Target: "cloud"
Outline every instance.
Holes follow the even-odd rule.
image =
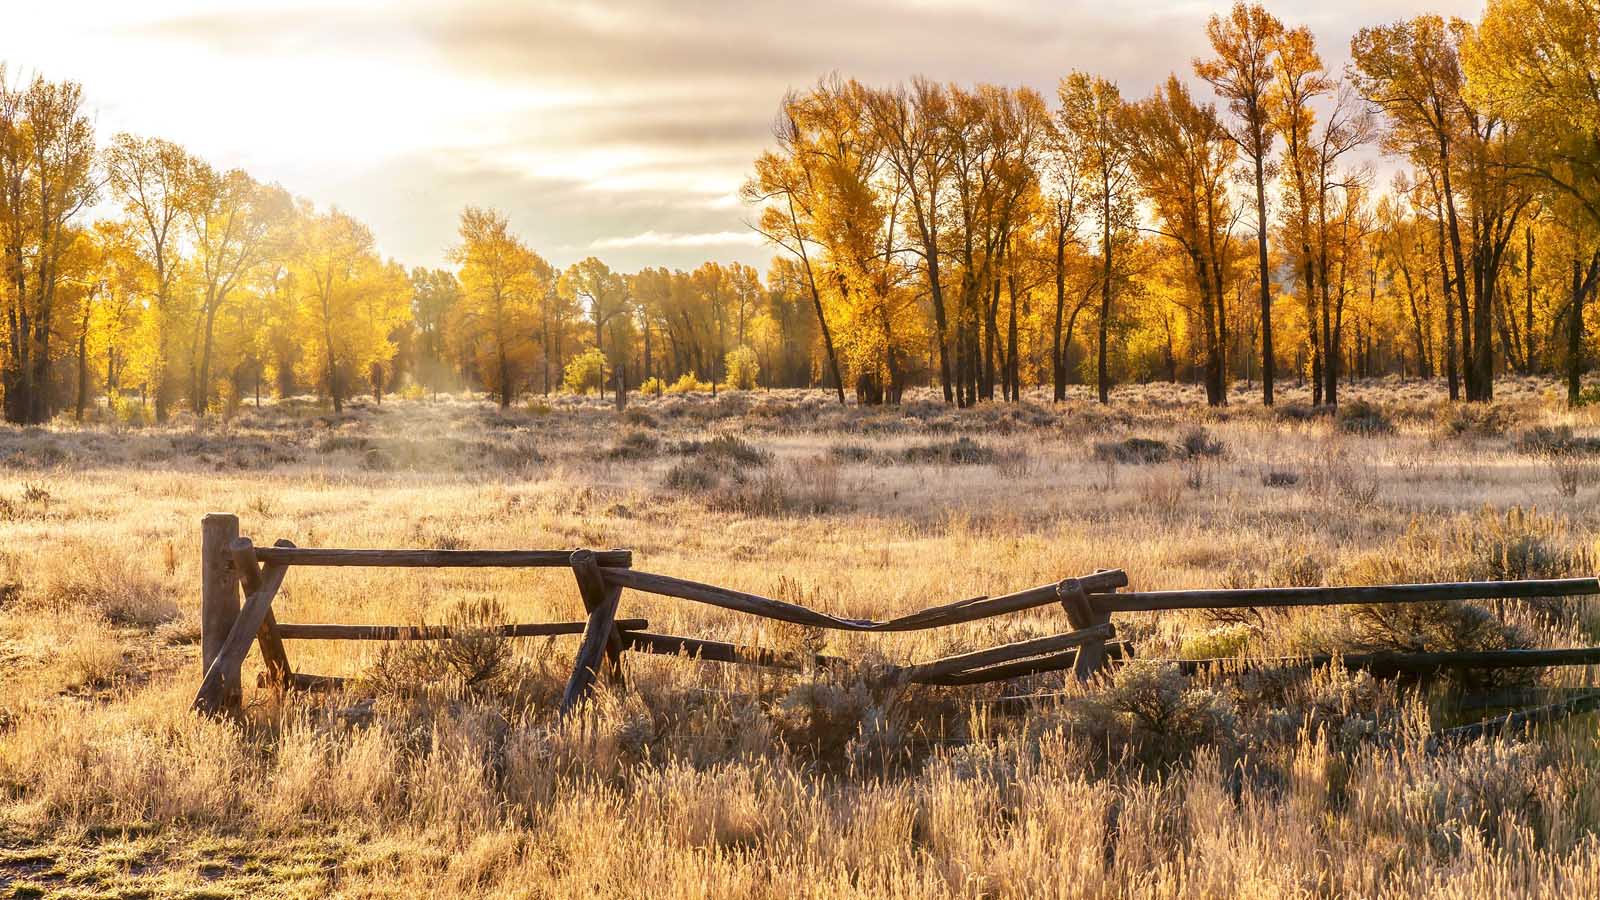
[[[590,243],[589,248],[597,250],[649,247],[676,248],[759,246],[763,243],[761,236],[752,231],[723,231],[704,233],[665,233],[651,230],[628,236],[598,239]]]
[[[241,166],[325,205],[337,204],[369,222],[385,249],[411,264],[441,265],[464,204],[503,208],[528,241],[558,264],[598,251],[617,269],[662,265],[690,268],[709,254],[759,265],[772,252],[740,224],[752,215],[736,196],[755,156],[771,143],[772,118],[783,95],[834,71],[878,85],[922,76],[941,81],[1029,85],[1052,97],[1059,78],[1076,67],[1118,79],[1126,97],[1140,97],[1171,70],[1187,77],[1192,56],[1206,53],[1204,20],[1230,0],[875,0],[810,0],[800,7],[757,0],[278,0],[141,0],[19,5],[0,30],[0,61],[83,83],[105,134],[122,128],[174,138],[220,166]],[[1482,0],[1276,0],[1272,11],[1289,22],[1312,24],[1329,66],[1340,67],[1353,30],[1427,9],[1475,17]]]

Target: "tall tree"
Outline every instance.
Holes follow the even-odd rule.
[[[246,173],[237,169],[220,173],[204,162],[193,158],[187,178],[191,195],[185,210],[193,242],[194,257],[203,285],[195,340],[199,347],[191,359],[191,402],[196,414],[205,415],[213,393],[212,376],[216,320],[235,290],[274,254],[287,251],[287,229],[293,209],[292,199],[280,186],[259,184]]]
[[[1569,297],[1568,402],[1578,404],[1583,366],[1582,309],[1585,296],[1592,294],[1600,280],[1600,245],[1593,236],[1600,233],[1600,62],[1600,7],[1587,0],[1490,0],[1480,29],[1462,47],[1471,99],[1516,124],[1530,152],[1502,163],[1509,172],[1537,180],[1558,203],[1558,208],[1586,219],[1590,248],[1574,256]]]
[[[1229,239],[1236,215],[1228,195],[1227,178],[1235,157],[1235,145],[1213,106],[1196,104],[1185,86],[1173,75],[1150,98],[1130,106],[1124,120],[1132,168],[1157,220],[1159,232],[1180,246],[1189,263],[1192,287],[1198,299],[1205,358],[1205,384],[1208,404],[1215,406],[1226,403],[1226,374],[1224,368],[1224,301],[1229,264]]]
[[[1134,217],[1134,183],[1129,165],[1130,151],[1123,128],[1123,102],[1116,84],[1100,77],[1074,71],[1061,82],[1059,93],[1062,106],[1061,118],[1063,126],[1080,142],[1082,152],[1080,164],[1091,191],[1101,239],[1101,300],[1098,325],[1097,367],[1097,388],[1099,403],[1109,403],[1108,337],[1111,319],[1116,267],[1113,250],[1131,227]]]
[[[180,146],[161,139],[141,138],[124,133],[116,136],[104,157],[112,189],[122,204],[126,214],[137,223],[142,254],[151,268],[153,279],[153,314],[149,319],[152,326],[154,354],[150,371],[157,421],[165,421],[170,404],[168,370],[172,356],[170,345],[175,302],[172,289],[182,264],[181,219],[193,201],[188,177],[192,169],[190,157]]]
[[[461,265],[460,278],[462,302],[456,305],[450,320],[457,329],[469,330],[483,338],[487,358],[479,362],[492,393],[497,396],[501,409],[508,408],[532,359],[537,299],[543,296],[554,275],[552,267],[511,233],[506,215],[498,211],[468,206],[461,214],[458,232],[461,243],[451,250],[451,258]]]
[[[56,321],[57,293],[63,281],[62,263],[76,235],[71,221],[97,198],[98,186],[91,174],[95,153],[93,128],[83,111],[80,86],[73,82],[53,83],[36,76],[24,90],[13,89],[6,83],[4,69],[0,67],[0,233],[10,297],[6,312],[7,346],[0,377],[5,393],[4,413],[8,422],[43,422],[53,413],[50,373],[52,358],[51,338],[61,323]]]
[[[747,202],[760,204],[762,208],[757,222],[752,227],[770,242],[796,257],[800,261],[822,336],[828,366],[839,402],[845,404],[843,381],[832,333],[826,315],[810,248],[814,240],[816,189],[812,174],[802,160],[806,140],[795,115],[800,98],[792,93],[784,99],[774,133],[779,146],[778,151],[766,151],[756,159],[754,176],[743,186],[742,194]]]
[[[1213,14],[1206,28],[1216,59],[1195,61],[1195,69],[1227,102],[1238,123],[1229,133],[1253,168],[1257,230],[1258,273],[1263,404],[1270,406],[1274,401],[1275,362],[1272,320],[1271,272],[1268,257],[1266,180],[1271,176],[1269,159],[1275,139],[1275,122],[1271,105],[1274,98],[1276,48],[1285,33],[1284,25],[1259,5],[1237,0],[1227,18]]]
[[[393,357],[396,348],[390,334],[408,316],[409,280],[397,264],[385,264],[377,255],[372,234],[364,224],[336,209],[309,217],[301,223],[296,262],[305,283],[300,295],[299,315],[308,352],[301,358],[314,380],[320,381],[336,413],[342,412],[344,400],[353,390],[355,376],[367,372],[373,362],[385,363]]]

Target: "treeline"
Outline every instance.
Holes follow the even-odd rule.
[[[7,421],[36,422],[98,404],[164,417],[179,406],[202,414],[266,394],[319,393],[337,408],[355,391],[486,389],[506,406],[522,395],[560,390],[820,386],[863,403],[897,402],[908,385],[934,384],[952,404],[1019,398],[1025,387],[1093,383],[1103,402],[1115,382],[1160,379],[1199,381],[1214,404],[1244,379],[1269,403],[1285,377],[1310,386],[1314,403],[1336,403],[1343,380],[1386,373],[1445,379],[1451,399],[1489,400],[1498,373],[1562,373],[1576,403],[1594,340],[1587,303],[1600,279],[1600,13],[1587,0],[1493,0],[1479,23],[1425,16],[1359,31],[1346,73],[1327,69],[1311,32],[1242,2],[1207,25],[1212,52],[1137,100],[1092,73],[1070,72],[1051,101],[1029,88],[912,83],[881,88],[834,76],[782,100],[772,148],[760,155],[743,193],[776,255],[766,273],[741,264],[619,273],[593,257],[559,270],[518,237],[503,213],[470,207],[461,214],[448,269],[405,269],[380,255],[366,226],[236,171],[220,172],[170,142],[121,134],[99,147],[75,84],[0,79],[1,387]],[[90,210],[110,207],[121,216],[85,223]],[[1364,147],[1386,155],[1382,178]]]
[[[1107,79],[1076,71],[1061,80],[1054,105],[1030,88],[946,86],[923,80],[881,89],[834,76],[783,101],[774,148],[760,157],[745,195],[761,206],[760,230],[801,266],[825,336],[838,336],[823,352],[863,400],[898,397],[904,386],[930,379],[959,405],[1017,394],[1025,385],[1094,382],[1102,403],[1116,380],[1164,378],[1202,381],[1210,403],[1223,403],[1235,379],[1255,380],[1269,405],[1281,372],[1311,383],[1314,403],[1337,403],[1341,378],[1386,373],[1446,377],[1451,399],[1490,400],[1496,373],[1564,371],[1575,402],[1592,339],[1583,312],[1600,264],[1600,10],[1586,0],[1493,0],[1479,24],[1427,15],[1358,32],[1346,74],[1328,70],[1308,28],[1287,26],[1259,5],[1239,4],[1207,25],[1213,55],[1193,61],[1191,80],[1172,74],[1146,98],[1129,100]],[[1371,144],[1399,171],[1384,184],[1359,149]]]

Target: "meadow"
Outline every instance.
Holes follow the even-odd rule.
[[[1058,607],[936,632],[860,636],[781,627],[713,608],[625,593],[619,616],[649,619],[652,630],[848,656],[856,666],[800,674],[627,654],[627,679],[563,721],[554,714],[577,641],[571,637],[395,645],[289,641],[295,670],[353,678],[339,692],[279,694],[247,686],[242,721],[202,718],[188,709],[199,679],[199,518],[232,511],[259,545],[286,537],[305,547],[630,547],[635,567],[787,599],[837,614],[883,618],[962,597],[1002,593],[1114,566],[1139,590],[1590,575],[1600,517],[1600,410],[1568,407],[1554,382],[1502,378],[1494,404],[1447,405],[1440,384],[1388,379],[1354,384],[1336,413],[1313,409],[1293,385],[1267,410],[1240,384],[1232,406],[1207,408],[1199,386],[1123,386],[1101,407],[1079,386],[1065,404],[1041,395],[959,411],[915,390],[900,407],[842,407],[820,390],[632,397],[624,412],[597,397],[556,396],[502,410],[478,396],[355,401],[337,415],[307,399],[243,406],[223,420],[69,422],[0,431],[0,897],[1034,897],[1438,897],[1600,895],[1600,732],[1586,715],[1519,736],[1437,747],[1430,729],[1482,717],[1465,700],[1492,691],[1544,698],[1593,683],[1587,668],[1401,683],[1336,669],[1183,675],[1160,659],[1390,649],[1561,647],[1595,643],[1600,619],[1586,601],[1293,611],[1224,616],[1199,611],[1118,616],[1139,657],[1085,686],[1058,672],[980,688],[881,687],[871,669],[1068,629]],[[575,621],[584,615],[570,572],[559,570],[294,569],[274,607],[280,621],[406,624]]]

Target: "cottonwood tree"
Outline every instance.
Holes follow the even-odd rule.
[[[295,261],[302,281],[298,309],[306,351],[301,360],[309,380],[320,381],[336,412],[342,412],[343,402],[353,390],[355,375],[367,372],[373,362],[388,362],[396,351],[390,332],[408,317],[409,282],[403,269],[394,263],[385,263],[377,254],[372,233],[364,224],[336,209],[304,219],[297,230],[300,238]]]
[[[191,404],[196,414],[205,415],[214,391],[212,372],[217,318],[226,308],[235,291],[272,257],[287,252],[293,203],[287,192],[276,185],[261,185],[240,169],[220,173],[203,161],[191,158],[187,179],[189,195],[184,211],[190,230],[194,263],[199,269],[202,291],[195,334],[196,352],[191,355]]]
[[[1117,85],[1106,79],[1076,71],[1063,80],[1059,88],[1061,126],[1076,138],[1081,148],[1080,164],[1089,192],[1100,236],[1101,300],[1098,320],[1097,367],[1096,380],[1099,403],[1109,403],[1108,343],[1117,263],[1114,257],[1118,244],[1126,240],[1134,224],[1136,187],[1129,164],[1131,154],[1124,129],[1124,105]]]
[[[1583,360],[1583,303],[1600,282],[1600,243],[1593,237],[1600,232],[1600,81],[1600,9],[1586,0],[1490,0],[1480,29],[1464,43],[1463,54],[1472,99],[1513,123],[1529,146],[1524,157],[1504,163],[1510,173],[1531,177],[1544,186],[1569,221],[1581,217],[1588,225],[1573,231],[1587,240],[1589,246],[1573,254],[1568,302],[1567,381],[1569,404],[1579,403]]]
[[[754,176],[744,184],[741,193],[746,202],[761,205],[760,218],[751,226],[772,244],[795,256],[800,262],[824,344],[825,356],[839,403],[845,404],[844,386],[832,333],[825,310],[810,247],[816,227],[814,208],[818,198],[812,174],[803,162],[805,138],[796,116],[800,96],[792,91],[783,101],[774,130],[779,149],[764,152],[756,159]]]
[[[1212,105],[1198,105],[1176,76],[1171,76],[1150,98],[1131,105],[1124,117],[1130,165],[1157,221],[1157,231],[1180,246],[1190,265],[1190,285],[1197,296],[1205,360],[1205,383],[1208,405],[1226,404],[1227,382],[1224,365],[1225,315],[1230,232],[1237,217],[1228,194],[1227,179],[1235,158],[1235,145]]]
[[[1257,226],[1258,275],[1263,404],[1270,406],[1274,401],[1275,368],[1272,317],[1271,269],[1269,264],[1266,183],[1272,173],[1269,159],[1275,139],[1275,119],[1272,108],[1276,77],[1275,51],[1286,33],[1282,22],[1267,12],[1263,6],[1237,0],[1227,18],[1214,14],[1208,21],[1207,34],[1217,58],[1195,61],[1194,70],[1226,100],[1237,122],[1229,133],[1253,169]]]
[[[174,284],[183,264],[182,219],[192,204],[189,175],[193,168],[188,153],[170,141],[118,133],[104,156],[113,194],[121,201],[126,215],[136,223],[141,254],[151,268],[152,315],[148,317],[153,354],[149,374],[157,422],[166,420],[170,403],[168,370],[172,356],[170,343],[175,315]]]
[[[1533,197],[1505,176],[1523,150],[1504,127],[1504,121],[1490,111],[1477,108],[1466,94],[1466,79],[1461,65],[1460,47],[1473,36],[1470,24],[1457,20],[1449,23],[1432,14],[1390,24],[1362,29],[1351,41],[1357,84],[1364,96],[1383,112],[1390,126],[1385,142],[1392,151],[1430,157],[1430,170],[1437,176],[1439,200],[1453,267],[1454,296],[1461,325],[1461,355],[1468,401],[1490,400],[1493,394],[1493,311],[1500,268],[1520,217]],[[1464,236],[1458,205],[1466,205],[1469,232]]]
[[[63,265],[76,235],[71,221],[97,199],[99,184],[92,176],[95,150],[93,129],[82,108],[81,87],[73,82],[54,83],[37,76],[24,88],[11,88],[0,65],[0,244],[7,290],[5,359],[0,367],[0,384],[4,389],[4,414],[7,421],[33,423],[45,421],[53,411],[50,371],[53,352],[51,339],[60,324],[57,320],[58,293],[64,281]]]
[[[474,333],[484,355],[479,364],[488,385],[502,409],[508,408],[533,358],[538,300],[543,297],[554,276],[554,269],[510,231],[508,217],[499,211],[468,206],[462,213],[458,232],[461,243],[451,251],[451,258],[460,265],[461,302],[454,305],[450,319],[453,327]]]

